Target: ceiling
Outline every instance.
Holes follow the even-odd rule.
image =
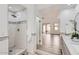
[[[58,21],[57,17],[62,10],[68,9],[75,8],[76,5],[72,5],[71,3],[71,5],[63,4],[40,4],[42,5],[38,4],[40,5],[36,5],[37,10],[37,14],[40,18],[40,15],[43,19],[43,22],[47,22],[45,23],[50,22],[48,23],[53,22],[59,22],[59,19]]]
[[[13,12],[17,12],[27,9],[25,7],[19,4],[10,4],[8,5],[9,11]]]
[[[63,4],[37,4],[35,5],[36,15],[44,18],[45,19],[49,19],[47,20],[51,19],[55,19],[62,10],[71,8],[75,8],[76,5],[72,4],[71,5]],[[23,5],[19,4],[9,4],[9,11],[14,12],[16,12],[21,11],[26,9]]]
[[[37,5],[36,6],[36,10],[40,13],[41,12],[45,12],[46,10],[46,13],[49,9],[53,8],[53,9],[57,7],[57,9],[58,7],[60,11],[65,10],[63,9],[75,8],[76,4],[66,5],[68,4],[39,4]]]

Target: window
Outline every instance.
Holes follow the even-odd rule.
[[[50,33],[50,24],[43,24],[43,33]]]
[[[43,33],[47,32],[46,31],[46,25],[43,25]]]
[[[54,30],[56,30],[57,32],[58,28],[58,24],[56,22],[54,25]]]
[[[47,24],[47,32],[50,33],[50,24]]]
[[[58,30],[58,27],[55,27],[55,30]]]

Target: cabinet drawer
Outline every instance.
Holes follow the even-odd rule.
[[[61,44],[62,54],[65,55],[70,55],[70,53],[62,37],[61,38]]]
[[[8,54],[8,38],[5,38],[5,40],[0,41],[0,55],[3,54]]]
[[[62,43],[62,51],[63,55],[70,55],[70,53],[64,41]]]

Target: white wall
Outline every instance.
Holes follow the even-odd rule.
[[[60,32],[66,34],[72,33],[73,31],[73,26],[71,22],[69,21],[74,19],[74,15],[75,15],[74,9],[68,9],[63,11],[62,11],[59,16],[60,22]]]
[[[8,24],[7,19],[8,9],[8,5],[4,4],[0,4],[0,37],[4,36],[8,36],[8,32],[7,29],[8,31],[7,24]]]
[[[8,25],[7,27],[8,23],[7,17],[8,11],[8,5],[6,4],[0,4],[0,55],[4,55],[8,54]]]

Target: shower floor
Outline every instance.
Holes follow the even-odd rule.
[[[26,49],[14,48],[10,48],[9,51],[9,55],[18,55],[25,54],[26,50]]]

